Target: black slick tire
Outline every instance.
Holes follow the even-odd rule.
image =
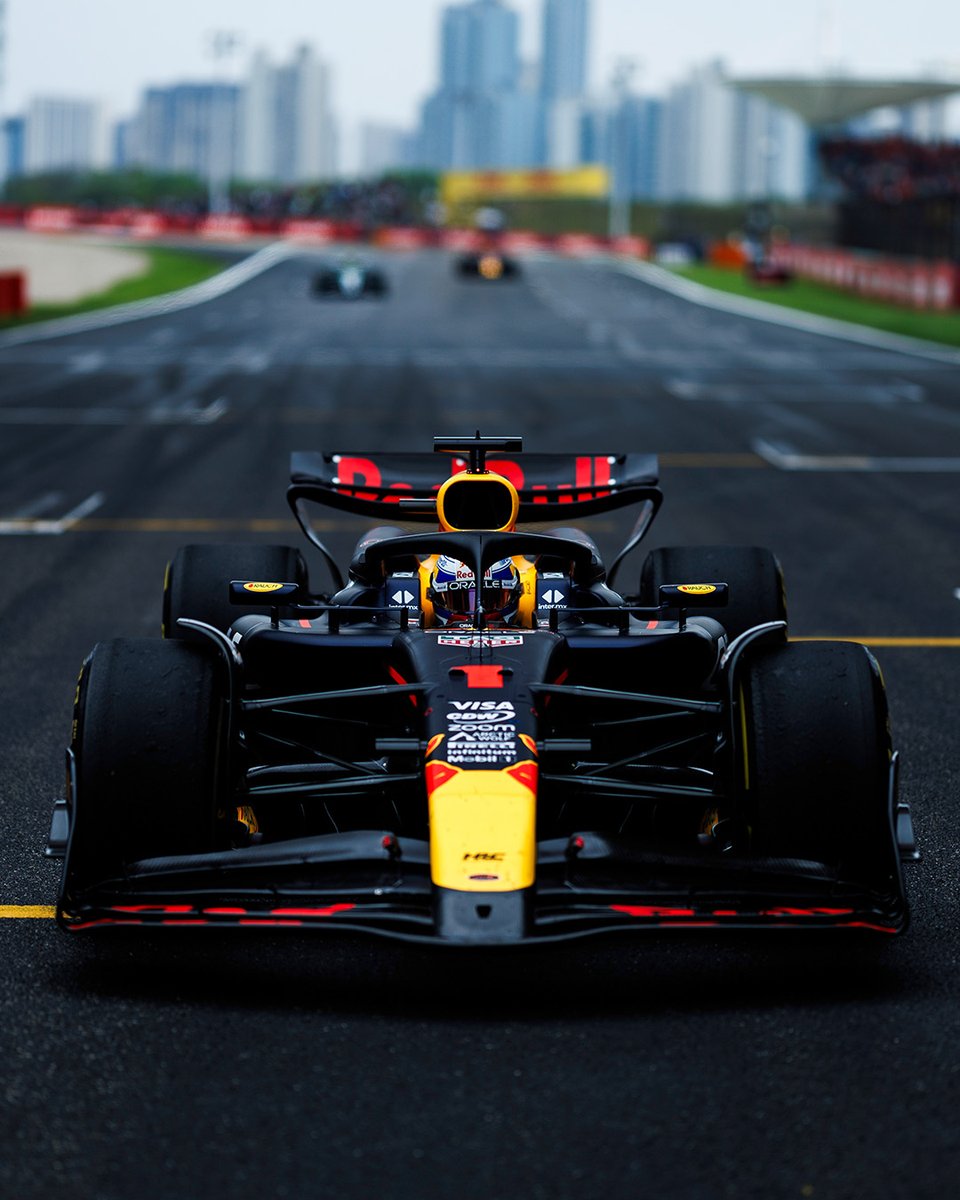
[[[223,811],[222,783],[227,779],[227,749],[225,738],[223,668],[216,655],[204,646],[179,641],[151,639],[119,639],[98,644],[84,664],[78,688],[72,745],[76,761],[76,795],[68,872],[88,879],[120,872],[128,862],[147,857],[206,852],[217,847],[218,812]]]
[[[765,856],[816,860],[868,872],[886,860],[890,842],[889,777],[891,751],[886,700],[878,666],[866,648],[853,642],[789,643],[750,653],[740,685],[744,816],[750,828],[753,850]]]

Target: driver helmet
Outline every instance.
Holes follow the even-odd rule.
[[[430,576],[430,589],[429,594],[437,620],[443,625],[468,622],[476,611],[476,585],[474,572],[459,560],[443,555],[438,560]],[[488,568],[483,577],[482,604],[485,616],[489,619],[509,623],[517,616],[522,585],[519,573],[511,558],[503,558]]]

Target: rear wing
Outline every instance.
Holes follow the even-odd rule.
[[[436,512],[432,502],[441,485],[450,477],[468,469],[468,458],[457,454],[376,452],[293,452],[291,463],[291,484],[286,495],[295,514],[299,515],[299,501],[310,500],[341,510],[382,520],[436,522]],[[537,522],[574,519],[647,501],[657,510],[663,499],[658,483],[658,463],[656,455],[637,454],[581,455],[534,453],[517,456],[506,455],[487,458],[486,468],[507,478],[518,491],[520,504],[518,521]]]

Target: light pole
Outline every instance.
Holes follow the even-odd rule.
[[[208,171],[208,211],[211,215],[229,212],[229,183],[233,159],[236,128],[231,119],[229,98],[226,94],[220,95],[220,79],[215,77],[211,90],[210,119],[208,125],[207,165]],[[240,36],[230,31],[219,30],[206,33],[208,52],[215,63],[228,62],[242,44]],[[224,83],[224,90],[229,82],[228,78]],[[218,77],[219,73],[215,68],[214,74]]]
[[[635,60],[622,58],[617,61],[612,78],[614,104],[612,122],[612,137],[611,154],[612,170],[608,230],[610,238],[626,236],[630,233],[630,207],[631,203],[629,171],[629,133],[626,101],[629,94],[629,86],[638,66]]]

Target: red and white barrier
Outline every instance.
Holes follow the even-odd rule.
[[[776,246],[770,256],[772,262],[789,270],[798,276],[826,284],[870,298],[920,309],[947,310],[960,306],[960,267],[948,262],[928,262],[890,259],[848,251],[788,245]]]
[[[24,220],[25,227],[29,230],[37,232],[65,232],[73,230],[77,224],[77,210],[73,208],[64,206],[38,206],[27,210]]]

